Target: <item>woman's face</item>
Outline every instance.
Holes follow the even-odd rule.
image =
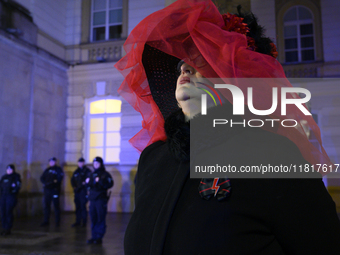
[[[100,168],[101,165],[100,162],[96,161],[93,161],[93,165],[94,169],[96,169]]]
[[[204,85],[208,83],[209,86],[213,86],[207,79],[194,68],[189,65],[185,63],[180,67],[180,74],[177,80],[177,83],[175,95],[178,102],[184,113],[189,119],[200,112],[201,108],[201,95],[207,93],[203,89],[207,89],[207,86]],[[214,102],[208,98],[208,107],[214,106]]]
[[[13,169],[9,167],[7,167],[6,172],[8,175],[12,174],[13,173]]]

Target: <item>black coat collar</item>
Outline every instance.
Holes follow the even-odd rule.
[[[204,150],[226,141],[230,137],[238,133],[243,132],[246,128],[241,125],[231,128],[227,126],[221,126],[214,128],[212,127],[213,119],[221,119],[221,118],[229,120],[231,119],[235,122],[241,122],[244,120],[239,116],[234,116],[232,113],[232,106],[228,101],[222,105],[214,107],[208,109],[207,115],[198,114],[189,122],[185,122],[185,117],[181,109],[178,110],[170,115],[165,121],[164,127],[167,137],[167,141],[170,151],[178,160],[186,162],[190,160],[190,155],[193,156]],[[189,138],[195,138],[191,141]]]

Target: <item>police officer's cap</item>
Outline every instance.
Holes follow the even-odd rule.
[[[55,161],[56,162],[57,161],[56,157],[53,157],[48,160],[50,161]]]
[[[102,165],[103,165],[103,159],[100,157],[95,157],[93,161],[97,161],[98,162]]]
[[[78,162],[85,162],[85,160],[82,156],[81,158],[79,158]]]
[[[9,168],[13,170],[14,172],[15,170],[15,166],[13,164],[9,164],[6,169]]]

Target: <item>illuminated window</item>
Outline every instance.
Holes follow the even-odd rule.
[[[121,117],[120,115],[121,111],[121,101],[113,99],[104,99],[90,102],[88,115],[87,122],[88,122],[87,129],[87,141],[86,145],[88,158],[91,160],[97,156],[102,157],[106,163],[119,163],[120,148],[120,144],[121,138],[120,139]]]
[[[311,12],[308,8],[301,6],[294,6],[285,13],[284,18],[284,38],[285,60],[286,63],[293,63],[315,61],[315,53],[314,30],[314,21],[313,16]]]
[[[123,0],[92,0],[91,33],[91,37],[92,41],[100,41],[114,39],[119,39],[122,37],[123,15]]]

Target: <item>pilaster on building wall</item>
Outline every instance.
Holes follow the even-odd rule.
[[[322,29],[323,38],[323,42],[324,48],[323,47],[324,57],[324,61],[329,64],[324,67],[322,71],[327,75],[335,77],[340,77],[340,50],[339,46],[340,38],[340,29],[338,29],[336,25],[340,23],[340,17],[339,13],[340,7],[340,1],[328,0],[321,0]]]

